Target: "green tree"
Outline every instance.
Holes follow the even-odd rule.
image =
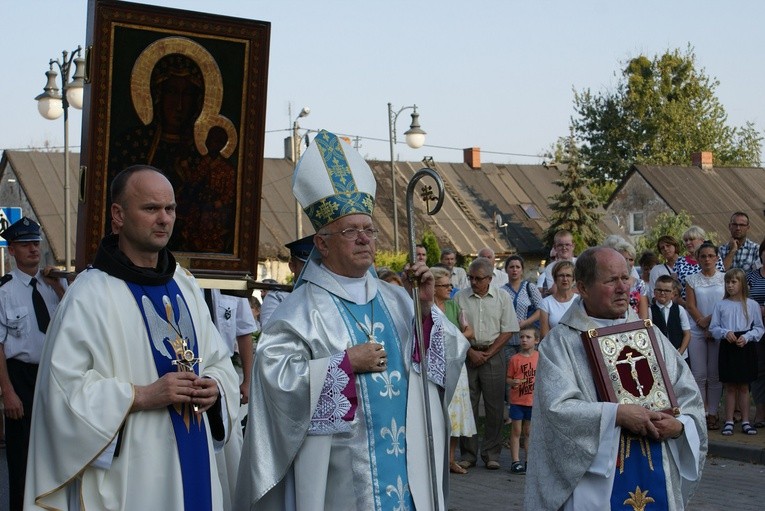
[[[423,234],[421,243],[426,249],[427,257],[426,262],[429,267],[432,266],[440,261],[440,247],[437,239],[434,233],[427,229]]]
[[[671,236],[677,240],[680,244],[680,253],[684,253],[684,247],[682,241],[682,233],[692,225],[692,219],[689,213],[682,209],[678,214],[671,212],[666,212],[658,214],[651,229],[646,233],[638,238],[635,244],[636,250],[638,254],[646,250],[650,250],[660,256],[657,251],[656,245],[659,238],[666,235]]]
[[[375,257],[375,267],[385,267],[395,272],[401,272],[409,259],[408,253],[404,252],[386,251],[377,251]]]
[[[593,180],[590,182],[589,187],[590,190],[601,205],[605,205],[608,200],[616,189],[618,185],[616,181],[597,182]]]
[[[598,201],[600,205],[605,205],[608,200],[616,189],[618,185],[615,181],[597,181],[593,179],[589,182],[588,187],[594,196]],[[570,156],[567,149],[569,142],[569,137],[559,137],[557,141],[544,153],[544,157],[549,160],[551,164],[570,160]],[[543,164],[548,166],[548,163]]]
[[[696,57],[690,45],[683,54],[678,48],[651,59],[641,55],[628,61],[614,90],[594,94],[589,88],[573,94],[575,114],[571,121],[576,138],[582,141],[581,152],[587,175],[600,183],[610,180],[620,181],[632,164],[689,165],[692,153],[700,151],[713,151],[716,166],[759,166],[762,136],[750,121],[740,128],[727,125],[727,114],[715,94],[719,81],[706,75],[705,70],[696,68]]]
[[[682,234],[693,224],[691,215],[686,210],[681,210],[679,213],[667,212],[657,215],[652,229],[638,239],[635,244],[637,252],[639,253],[645,250],[650,250],[656,252],[656,245],[657,241],[661,236],[668,235],[674,237],[680,244],[680,255],[684,254],[685,250],[682,240]],[[706,238],[716,244],[719,242],[719,236],[717,232],[706,232]]]
[[[567,143],[565,159],[566,168],[561,171],[561,178],[553,183],[561,187],[561,192],[551,197],[551,223],[544,235],[545,241],[551,247],[555,233],[559,230],[564,229],[572,233],[577,253],[590,246],[595,246],[601,241],[603,234],[598,226],[598,222],[602,214],[596,211],[600,204],[598,200],[588,188],[591,180],[584,176],[580,169],[580,156],[573,136],[570,136]]]
[[[375,266],[380,267],[386,267],[396,272],[402,272],[409,259],[409,252],[381,251],[377,251],[375,258]],[[426,247],[427,257],[426,262],[429,267],[440,261],[440,248],[435,234],[431,230],[426,230],[420,243]]]

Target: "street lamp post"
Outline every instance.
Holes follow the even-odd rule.
[[[63,114],[64,118],[64,206],[65,232],[64,236],[65,258],[65,271],[71,271],[71,217],[69,203],[70,189],[68,119],[68,109],[70,105],[77,109],[82,109],[83,103],[83,91],[85,80],[85,59],[81,57],[82,52],[80,46],[70,54],[66,51],[62,51],[62,60],[54,59],[49,60],[50,70],[46,72],[47,82],[43,93],[34,98],[38,101],[38,110],[43,117],[50,120],[55,120]],[[56,79],[58,75],[54,68],[54,63],[61,73],[62,82],[61,93],[57,86]],[[69,79],[72,62],[75,66],[74,74],[70,83]]]
[[[399,252],[399,237],[396,184],[395,173],[395,163],[394,146],[397,142],[396,137],[396,122],[399,115],[406,110],[412,109],[413,113],[411,114],[412,120],[409,130],[404,133],[407,145],[414,149],[418,149],[424,145],[426,132],[421,129],[419,122],[419,116],[416,105],[403,107],[394,113],[392,104],[388,103],[389,132],[390,154],[390,164],[393,207],[394,237],[394,251]]]
[[[310,114],[310,107],[303,107],[299,114],[293,123],[292,130],[292,157],[293,163],[296,167],[300,154],[300,144],[298,131],[300,127],[298,123],[299,119]],[[296,214],[295,218],[296,226],[296,239],[300,239],[303,237],[302,232],[302,217],[301,208],[299,203],[296,199]]]

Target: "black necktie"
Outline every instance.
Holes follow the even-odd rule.
[[[204,297],[212,320],[214,324],[217,324],[217,320],[214,307],[213,306],[213,302],[212,293],[211,289],[204,289]]]
[[[33,277],[30,282],[33,290],[32,293],[32,300],[35,313],[37,319],[38,327],[41,332],[46,333],[50,321],[50,317],[47,306],[42,296],[36,287],[37,283],[37,279]]]

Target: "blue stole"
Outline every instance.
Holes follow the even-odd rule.
[[[179,337],[187,340],[187,349],[193,350],[195,357],[199,357],[197,338],[188,306],[177,283],[171,279],[167,284],[159,286],[143,286],[126,281],[142,313],[157,371],[159,377],[179,369],[172,363],[176,358],[173,342]],[[211,473],[206,430],[204,421],[198,418],[190,404],[167,406],[173,426],[181,468],[183,485],[184,507],[185,511],[208,510],[212,509]],[[153,306],[153,310],[144,310],[144,297],[148,298]],[[158,318],[165,321],[165,327],[158,332],[156,326]],[[180,325],[192,325],[185,331],[181,331]],[[198,374],[198,364],[193,370]]]
[[[633,511],[637,509],[656,510],[663,510],[668,509],[668,498],[666,490],[666,481],[662,461],[662,449],[661,442],[652,440],[645,437],[636,437],[622,430],[619,440],[620,444],[615,476],[611,496],[611,510]]]
[[[386,510],[414,510],[414,504],[409,487],[406,457],[406,415],[408,387],[408,375],[404,361],[401,343],[389,311],[378,294],[368,304],[360,305],[333,296],[354,345],[368,342],[367,334],[372,333],[383,346],[387,355],[387,367],[385,372],[355,374],[359,385],[357,414],[361,413],[367,429],[367,442],[374,499],[375,511]],[[358,321],[363,321],[364,329],[359,326]]]

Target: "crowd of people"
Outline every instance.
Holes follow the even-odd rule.
[[[602,509],[647,495],[663,509],[682,509],[702,473],[708,429],[752,434],[765,425],[765,351],[761,342],[765,304],[764,246],[747,240],[748,217],[739,211],[730,217],[730,240],[718,248],[694,225],[682,235],[687,255],[673,236],[660,236],[654,254],[639,254],[627,240],[614,236],[576,256],[571,232],[556,232],[549,263],[535,275],[518,254],[498,262],[492,249],[482,248],[464,269],[454,248],[442,248],[439,263],[428,268],[426,247],[415,246],[415,259],[401,273],[375,267],[374,176],[362,157],[334,134],[321,131],[296,168],[292,189],[317,233],[288,244],[294,291],[269,291],[264,298],[257,322],[248,300],[201,288],[167,248],[177,212],[173,187],[160,170],[144,165],[129,167],[115,177],[111,187],[112,233],[104,237],[93,265],[71,282],[50,278],[40,266],[40,226],[26,217],[2,232],[17,266],[0,283],[0,382],[4,403],[12,509],[220,509],[227,510],[342,509],[446,509],[449,473],[460,476],[481,463],[489,470],[500,470],[500,452],[509,446],[512,474],[527,474],[527,509]],[[648,319],[678,407],[670,412],[623,402],[608,402],[597,390],[581,334]],[[636,366],[639,352],[628,357],[637,388],[643,388]],[[749,388],[758,407],[750,418]],[[483,423],[478,434],[479,405],[483,403]],[[258,343],[253,355],[252,334],[258,330]],[[231,362],[237,352],[241,371]]]
[[[497,267],[486,265],[488,249],[480,250],[466,272],[456,265],[456,253],[450,248],[443,249],[438,264],[444,307],[451,307],[446,294],[447,284],[457,311],[465,312],[461,326],[471,345],[466,362],[473,412],[452,417],[453,436],[465,436],[460,420],[476,418],[478,402],[483,398],[486,426],[480,453],[487,469],[498,469],[496,450],[497,409],[507,405],[506,421],[512,424],[507,445],[511,450],[511,473],[526,473],[528,460],[522,460],[521,439],[535,438],[531,411],[535,380],[545,393],[554,379],[546,377],[550,355],[544,356],[545,349],[558,349],[559,341],[547,341],[577,328],[575,318],[585,311],[591,320],[649,319],[668,342],[667,363],[675,392],[683,395],[688,412],[681,427],[695,429],[683,447],[659,427],[665,416],[644,418],[651,427],[637,426],[617,413],[614,422],[631,432],[671,441],[670,451],[687,451],[696,463],[693,470],[677,465],[668,479],[667,492],[673,487],[690,488],[700,475],[708,431],[721,430],[722,435],[733,435],[739,422],[740,433],[754,436],[765,423],[765,345],[758,342],[765,333],[762,320],[765,313],[765,242],[759,246],[747,238],[749,220],[746,214],[735,211],[729,222],[730,239],[718,247],[707,239],[706,233],[697,225],[689,228],[681,235],[686,254],[682,254],[680,241],[669,235],[660,236],[655,248],[637,255],[634,245],[619,236],[609,237],[594,253],[601,256],[605,247],[613,249],[624,264],[627,309],[619,315],[598,315],[588,308],[587,283],[581,280],[587,269],[576,261],[572,234],[563,230],[556,234],[550,262],[537,276],[526,272],[523,258],[513,254],[500,264],[507,277],[503,283],[495,285]],[[477,464],[476,437],[460,439],[461,457],[455,455],[454,441],[450,450],[452,473],[461,474]],[[601,493],[589,491],[599,487],[584,485],[588,491],[571,494],[548,509],[576,509],[575,504],[584,505]],[[492,361],[506,368],[506,389],[501,394],[491,376],[504,371],[486,365]],[[533,413],[537,422],[546,421],[557,398],[551,394],[543,398],[545,411]],[[543,481],[536,497],[530,488],[527,503],[549,502]],[[515,317],[504,324],[500,321],[502,308],[514,311]],[[532,472],[549,483],[549,467]],[[750,389],[756,407],[754,417],[750,417]],[[544,360],[537,366],[538,344]],[[504,291],[510,297],[511,306],[498,291]],[[589,266],[598,266],[590,253]],[[682,506],[682,499],[672,503],[672,507]],[[592,467],[577,467],[593,474]],[[425,247],[417,247],[425,259]],[[537,444],[537,451],[550,449]]]

